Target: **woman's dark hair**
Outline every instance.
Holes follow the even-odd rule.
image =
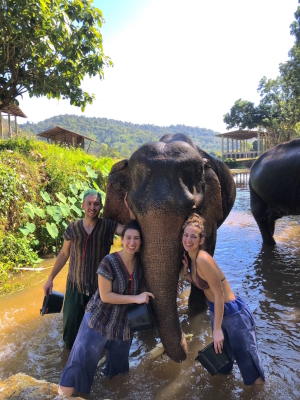
[[[141,241],[143,241],[143,238],[141,228],[137,220],[133,219],[126,223],[121,234],[121,237],[124,238],[125,234],[125,232],[129,229],[133,229],[138,231],[140,235]]]
[[[189,225],[191,225],[199,229],[200,231],[200,238],[205,237],[205,219],[195,213],[194,213],[189,216],[189,217],[185,222],[182,228],[182,233],[183,233],[185,228]]]

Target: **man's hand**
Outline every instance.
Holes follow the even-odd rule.
[[[53,280],[49,277],[46,283],[43,288],[44,290],[44,295],[46,296],[49,290],[49,294],[52,294],[53,282]]]
[[[124,199],[124,203],[129,212],[130,218],[132,219],[136,219],[136,217],[134,213],[128,204],[127,199],[128,192],[126,192]]]

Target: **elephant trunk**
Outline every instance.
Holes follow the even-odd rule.
[[[141,253],[143,267],[146,283],[147,291],[154,293],[155,299],[152,303],[152,308],[157,329],[167,354],[173,361],[180,362],[186,359],[187,347],[186,341],[181,329],[177,309],[177,294],[179,271],[181,267],[181,263],[183,252],[181,241],[181,227],[184,221],[183,217],[173,216],[163,217],[151,213],[144,217],[139,217],[139,221],[143,232],[143,247]]]

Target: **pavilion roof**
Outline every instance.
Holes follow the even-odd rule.
[[[91,141],[97,142],[96,140],[92,139],[81,134],[79,134],[73,131],[63,128],[59,126],[56,126],[48,130],[42,132],[36,135],[39,136],[44,137],[50,139],[55,139],[55,136],[60,133],[64,133],[71,134],[77,136],[79,136]]]
[[[227,132],[215,135],[217,137],[221,137],[235,139],[239,139],[237,140],[244,139],[248,139],[257,138],[258,131],[246,130],[237,130],[235,131]],[[262,136],[266,136],[269,134],[266,132],[260,132],[258,133]]]
[[[6,113],[6,114],[10,113],[10,115],[12,115],[24,118],[28,118],[19,107],[13,104],[9,104],[2,109],[1,110],[2,113]],[[2,104],[1,101],[0,104]]]

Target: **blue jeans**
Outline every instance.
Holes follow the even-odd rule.
[[[74,387],[77,392],[89,394],[90,392],[97,366],[104,348],[107,348],[107,359],[104,373],[110,378],[118,374],[128,372],[129,368],[129,353],[131,344],[131,340],[121,341],[123,340],[109,340],[93,329],[90,328],[88,324],[90,313],[85,313],[74,344],[71,351],[69,358],[61,376],[60,385],[66,387]]]
[[[260,376],[264,382],[265,380],[264,373],[258,350],[254,317],[248,306],[240,298],[236,298],[236,300],[224,304],[224,314],[222,324],[222,329],[224,336],[224,342],[223,346],[227,352],[232,361],[223,373],[229,372],[232,369],[234,360],[236,360],[245,384],[246,385],[252,385]],[[208,302],[211,315],[211,319],[212,331],[214,324],[214,303]]]

